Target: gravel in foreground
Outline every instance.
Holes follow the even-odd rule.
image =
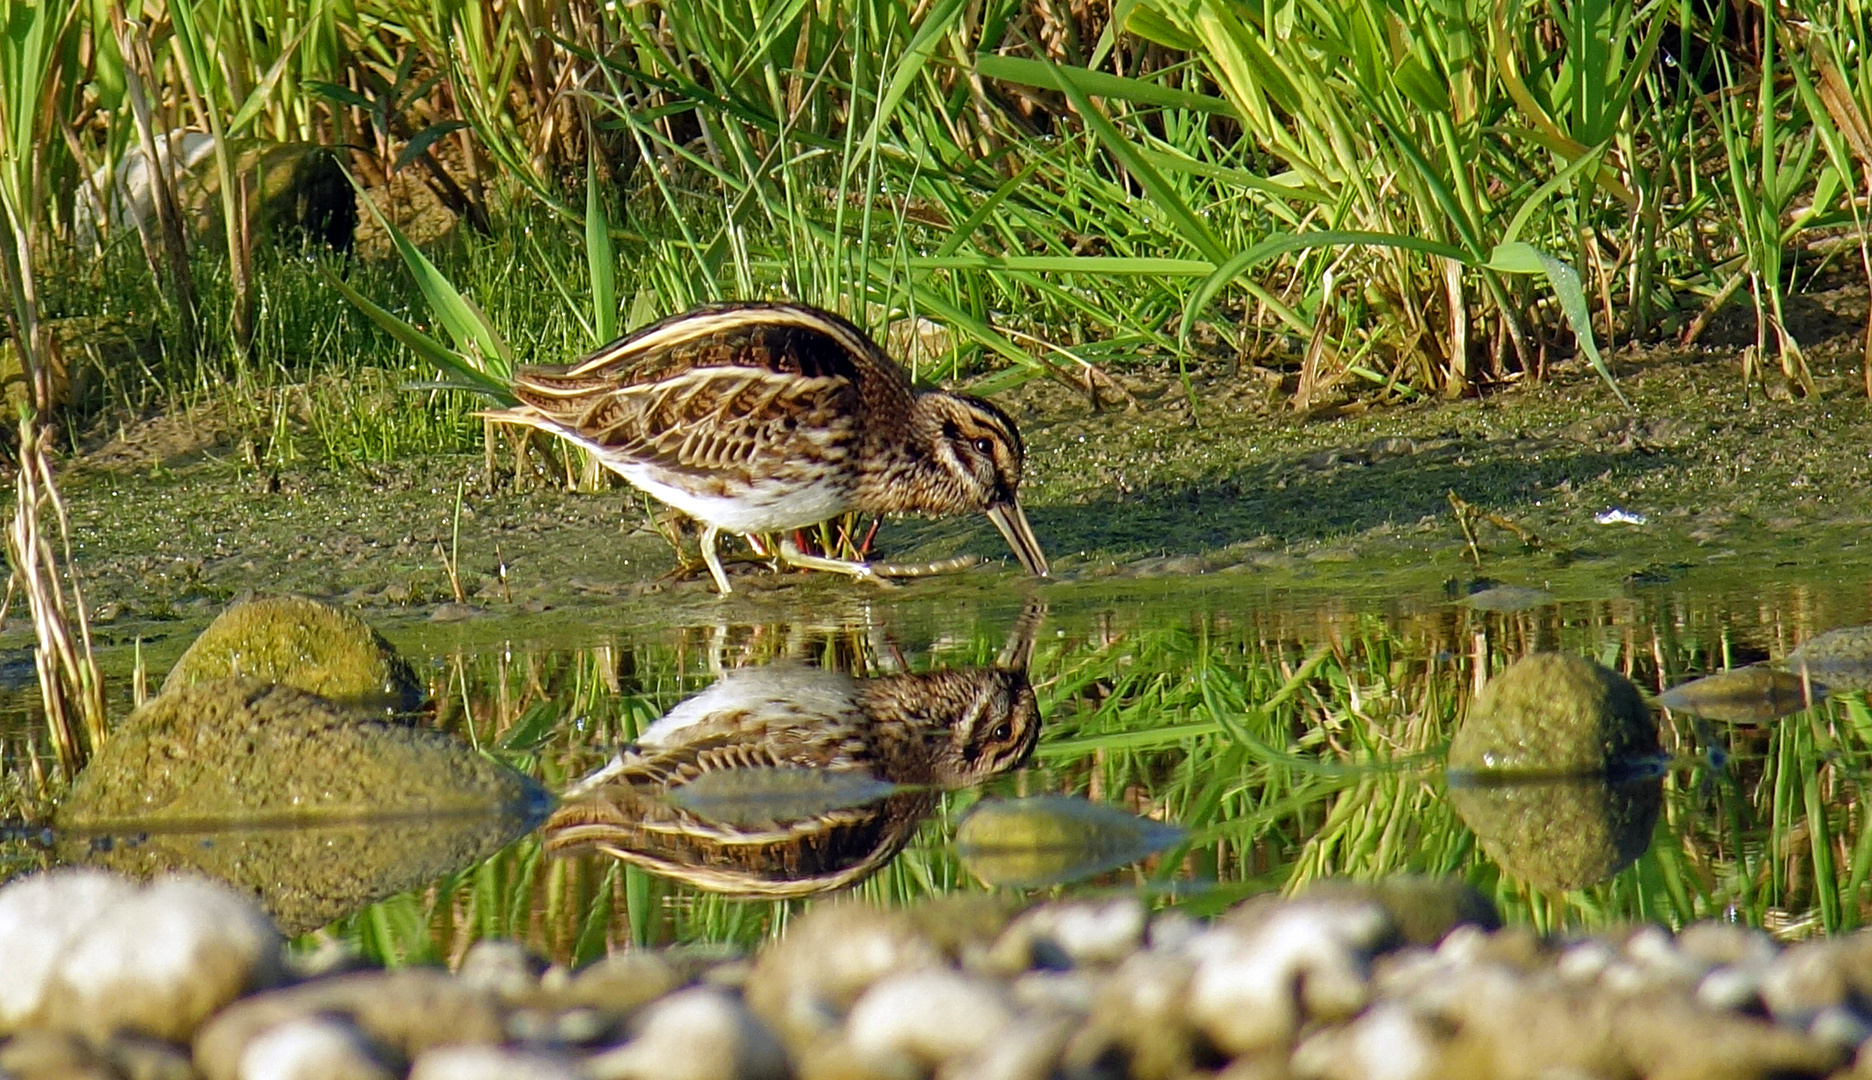
[[[479,942],[454,974],[437,969],[368,970],[344,959],[290,957],[273,922],[247,897],[201,879],[165,878],[146,884],[88,869],[18,879],[0,891],[0,1074],[14,1078],[99,1077],[247,1080],[549,1078],[700,1080],[807,1078],[1285,1077],[1402,1080],[1437,1077],[1769,1078],[1872,1075],[1858,1051],[1872,1033],[1872,933],[1782,947],[1761,932],[1723,924],[1544,939],[1523,928],[1498,929],[1491,905],[1459,883],[1412,879],[1319,886],[1295,899],[1256,898],[1207,923],[1174,911],[1153,914],[1135,897],[1056,901],[1022,909],[977,895],[900,911],[829,902],[797,919],[783,938],[748,958],[686,949],[622,952],[575,971],[548,966],[511,941]]]

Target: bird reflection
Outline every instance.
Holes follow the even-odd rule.
[[[904,847],[944,790],[973,785],[1022,765],[1038,739],[1041,722],[1026,671],[1040,612],[1031,608],[1021,619],[995,666],[865,678],[789,660],[730,672],[707,690],[680,703],[602,767],[569,788],[545,827],[545,849],[553,855],[597,851],[704,890],[739,896],[779,898],[811,895],[850,886],[879,869]],[[777,812],[766,818],[698,813],[670,797],[699,777],[731,770],[800,771],[855,772],[895,786],[883,798],[861,805]]]

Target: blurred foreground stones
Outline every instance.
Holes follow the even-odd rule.
[[[456,973],[422,967],[387,971],[295,961],[265,914],[246,896],[199,879],[170,876],[145,885],[95,870],[56,870],[0,888],[0,1075],[22,1078],[509,1078],[712,1080],[1109,1077],[1334,1080],[1580,1077],[1738,1080],[1872,1075],[1858,1060],[1872,1030],[1872,933],[1783,947],[1756,930],[1702,923],[1675,935],[1652,925],[1574,938],[1498,928],[1490,905],[1462,884],[1424,879],[1328,883],[1290,899],[1256,897],[1206,922],[1129,897],[1053,901],[1027,907],[976,895],[892,911],[850,903],[818,904],[751,958],[684,949],[624,951],[576,970],[545,964],[511,941],[483,940],[466,952]]]

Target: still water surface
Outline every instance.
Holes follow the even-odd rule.
[[[817,586],[699,626],[617,625],[601,608],[501,614],[441,626],[386,611],[371,619],[427,679],[431,702],[420,719],[567,796],[545,821],[546,807],[328,823],[317,829],[211,825],[180,833],[128,829],[79,837],[30,830],[0,851],[11,874],[60,861],[102,862],[142,871],[191,864],[260,892],[291,931],[350,939],[389,961],[449,960],[481,936],[512,935],[554,959],[582,960],[629,943],[754,943],[824,896],[853,894],[889,904],[956,892],[1066,893],[1137,889],[1200,912],[1330,875],[1456,874],[1493,896],[1509,920],[1551,926],[1727,917],[1795,936],[1864,922],[1872,849],[1862,795],[1872,764],[1872,715],[1863,689],[1843,691],[1773,720],[1704,720],[1660,710],[1656,766],[1498,786],[1447,777],[1443,757],[1479,686],[1518,658],[1553,649],[1598,661],[1652,696],[1704,674],[1780,659],[1825,631],[1872,623],[1872,572],[1840,572],[1784,582],[1730,570],[1555,596],[1536,589],[1337,595],[1214,578],[1035,588],[1010,576],[975,591],[921,587],[890,593]],[[21,763],[32,721],[22,717],[5,734],[10,763]],[[155,675],[192,634],[148,645]],[[822,764],[840,765],[872,787],[826,786]],[[671,797],[697,776],[726,769],[727,782]]]

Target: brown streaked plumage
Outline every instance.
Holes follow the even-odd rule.
[[[719,532],[755,533],[805,528],[846,512],[931,515],[986,512],[1028,572],[1045,577],[1048,566],[1017,499],[1025,450],[1013,419],[984,399],[941,390],[919,390],[867,335],[841,317],[809,307],[782,302],[712,305],[658,322],[565,367],[523,367],[513,379],[518,406],[485,414],[493,420],[536,427],[583,446],[632,484],[704,523],[702,554],[721,593],[732,591],[715,547]],[[806,556],[783,544],[780,558],[794,565],[876,577],[868,565]]]
[[[742,896],[804,896],[849,886],[878,869],[903,847],[936,803],[937,790],[969,785],[1016,767],[1030,754],[1041,728],[1033,691],[1024,672],[996,668],[855,679],[839,673],[786,662],[732,673],[706,691],[680,704],[604,767],[570,788],[543,830],[547,852],[561,855],[593,849],[703,889]],[[893,783],[917,786],[874,803],[753,826],[715,821],[678,807],[668,797],[670,792],[713,770],[752,767],[857,770]]]

